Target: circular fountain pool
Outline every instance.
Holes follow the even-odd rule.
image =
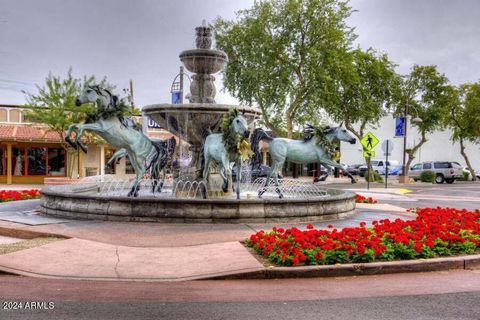
[[[238,223],[261,222],[304,222],[345,218],[355,212],[355,198],[353,193],[318,186],[311,183],[290,179],[282,179],[280,188],[285,198],[279,199],[273,187],[267,190],[260,200],[257,196],[258,190],[264,183],[264,179],[257,179],[253,182],[242,184],[242,199],[238,200],[233,196],[224,198],[199,199],[199,186],[193,183],[179,181],[167,183],[161,192],[151,193],[151,181],[144,181],[138,198],[133,198],[124,196],[131,186],[131,182],[102,177],[97,179],[89,179],[77,184],[49,187],[42,190],[43,200],[42,211],[48,215],[71,218],[116,221],[203,223]]]
[[[141,183],[139,197],[126,197],[133,186],[131,181],[124,181],[104,176],[84,180],[77,184],[44,188],[42,192],[43,197],[42,210],[46,214],[55,216],[84,219],[97,219],[113,221],[188,222],[221,222],[226,223],[312,221],[327,219],[338,219],[354,213],[355,205],[354,194],[335,189],[323,188],[310,182],[288,179],[283,179],[278,187],[285,197],[279,199],[273,183],[259,199],[259,190],[265,184],[265,180],[259,179],[242,181],[240,189],[242,193],[239,200],[217,184],[214,175],[219,176],[218,172],[208,172],[208,179],[204,179],[201,164],[201,146],[207,134],[219,133],[223,116],[231,109],[236,109],[249,124],[261,116],[261,111],[253,107],[215,104],[215,95],[214,74],[222,70],[229,60],[225,53],[211,48],[212,40],[212,29],[206,26],[196,28],[196,49],[186,50],[180,54],[180,58],[186,69],[193,72],[189,97],[190,103],[170,104],[155,104],[143,107],[142,112],[188,145],[188,149],[183,155],[181,147],[177,159],[179,169],[175,179],[166,182],[161,192],[151,193],[153,181],[147,179]],[[199,194],[203,190],[210,199],[205,199]],[[246,178],[250,174],[241,174]]]

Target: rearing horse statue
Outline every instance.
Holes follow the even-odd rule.
[[[231,180],[232,172],[232,168],[231,163],[234,162],[237,169],[236,189],[235,187],[237,199],[240,199],[240,190],[241,170],[240,170],[242,158],[249,158],[251,150],[247,139],[250,134],[246,120],[242,115],[238,114],[238,110],[232,108],[224,117],[222,124],[222,133],[212,133],[207,136],[202,146],[201,154],[202,172],[203,179],[207,185],[208,178],[212,161],[216,163],[220,170],[219,171],[224,182],[222,186],[222,191],[227,192],[229,188],[228,181]],[[206,192],[203,197],[206,198]]]
[[[134,183],[128,195],[136,197],[142,180],[147,170],[156,182],[159,178],[159,173],[167,163],[165,152],[168,152],[167,157],[171,157],[175,146],[175,140],[169,140],[171,145],[167,148],[160,147],[162,146],[154,143],[139,129],[134,120],[126,115],[126,111],[129,107],[121,102],[118,97],[113,95],[107,90],[98,86],[89,86],[80,94],[76,100],[76,105],[79,106],[85,103],[96,103],[96,112],[95,116],[87,118],[87,122],[83,124],[74,124],[70,125],[67,131],[65,140],[74,148],[80,147],[86,153],[88,148],[82,143],[81,139],[83,131],[91,131],[103,138],[106,142],[114,147],[125,150],[117,152],[125,152],[133,166],[136,175]],[[71,133],[76,132],[75,140],[71,140]]]
[[[328,127],[323,130],[317,129],[313,131],[309,139],[303,140],[295,140],[284,138],[273,138],[266,133],[263,129],[257,128],[252,135],[251,140],[252,148],[255,154],[254,159],[260,159],[259,141],[264,140],[270,142],[269,146],[269,150],[273,163],[272,167],[263,188],[259,190],[258,195],[260,199],[268,186],[272,177],[274,181],[279,198],[284,198],[279,188],[278,175],[286,160],[299,164],[305,164],[314,163],[323,164],[330,173],[332,167],[343,169],[341,165],[336,162],[331,160],[334,151],[333,144],[341,141],[345,141],[354,144],[357,140],[340,126],[333,128]],[[345,174],[350,178],[352,183],[356,182],[352,175],[345,171]]]

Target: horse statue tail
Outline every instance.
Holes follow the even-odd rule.
[[[264,130],[260,128],[256,128],[253,132],[250,139],[251,146],[252,152],[253,150],[254,154],[251,161],[252,165],[252,169],[256,169],[260,167],[261,163],[261,155],[259,147],[259,144],[261,140],[272,141],[274,138],[268,135]]]
[[[160,173],[165,167],[172,158],[175,151],[176,141],[174,137],[171,137],[170,139],[158,141],[151,141],[156,151],[154,156],[146,170],[150,173],[152,179],[158,180],[160,176]]]
[[[208,135],[209,135],[212,133],[210,128],[209,128],[203,132],[202,137],[202,143],[199,157],[200,157],[200,163],[201,165],[200,170],[200,174],[204,180],[207,177],[203,177],[203,173],[205,166],[205,153],[204,151],[205,141]]]

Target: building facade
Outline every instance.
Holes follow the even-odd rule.
[[[110,169],[105,170],[105,165],[110,159],[116,150],[107,145],[91,143],[88,144],[88,153],[84,153],[78,150],[66,149],[58,134],[49,130],[48,126],[42,124],[32,123],[25,120],[25,114],[30,110],[21,106],[9,105],[0,105],[0,183],[7,184],[40,184],[50,181],[59,181],[65,179],[107,174],[114,174],[120,178],[128,178],[134,176],[134,171],[127,157],[123,158]],[[168,139],[173,135],[159,128],[149,126],[146,132],[149,137],[159,139]]]
[[[460,153],[460,148],[459,143],[451,141],[451,130],[446,130],[442,131],[436,131],[431,134],[427,134],[428,141],[420,148],[416,154],[412,164],[424,161],[456,161],[462,166],[466,166],[465,160]],[[374,127],[371,126],[367,127],[365,133],[369,131],[373,133],[378,139],[379,143],[374,149],[376,154],[374,158],[386,159],[381,147],[382,142],[389,138],[395,143],[389,159],[398,161],[402,165],[403,157],[403,137],[396,137],[395,118],[391,115],[387,115],[380,120],[378,126]],[[364,164],[363,151],[362,146],[358,141],[353,145],[346,143],[341,143],[341,163],[350,164]],[[466,152],[472,165],[476,169],[480,169],[480,144],[465,143],[466,147]],[[420,141],[421,137],[415,126],[411,124],[411,120],[409,117],[407,131],[407,149],[411,148]]]

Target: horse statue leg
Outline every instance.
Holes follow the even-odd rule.
[[[266,178],[265,184],[264,184],[263,188],[259,189],[258,194],[258,198],[261,198],[262,196],[266,191],[269,185],[272,174],[276,174],[278,173],[274,172],[275,164],[274,164],[271,169],[269,173]]]
[[[127,156],[127,150],[122,148],[115,152],[113,155],[109,160],[105,166],[105,169],[113,168],[114,163],[118,162],[116,161],[118,160],[126,156]]]
[[[159,180],[159,185],[157,189],[158,192],[161,193],[163,187],[166,179],[166,165],[162,168],[161,172],[162,171],[163,176],[161,180]]]
[[[281,192],[280,187],[279,189],[278,173],[281,167],[282,169],[284,162],[278,162],[274,165],[275,171],[274,169],[275,173],[274,179],[275,187],[276,187],[275,190],[279,196],[280,200],[281,199],[283,198],[283,194]]]
[[[204,166],[202,174],[204,185],[203,192],[202,190],[203,196],[203,198],[206,199],[208,198],[208,194],[207,190],[208,180],[209,170],[210,172],[211,159],[207,152],[205,152],[204,155]]]
[[[136,174],[136,177],[131,189],[127,196],[129,197],[131,196],[136,197],[138,196],[138,192],[140,188],[140,184],[145,174],[146,170],[144,163],[144,161],[135,156],[130,156],[130,154],[129,153],[129,158],[134,169]]]
[[[262,196],[266,191],[270,183],[270,179],[273,177],[274,183],[276,187],[275,190],[279,196],[279,198],[283,198],[283,195],[279,187],[278,177],[278,173],[280,169],[283,165],[284,161],[280,162],[275,162],[271,169],[269,174],[267,176],[266,181],[264,187],[260,189],[258,193],[258,197],[261,198]]]
[[[241,172],[241,159],[238,159],[236,162],[237,174],[236,189],[236,193],[237,199],[240,199],[240,190]]]
[[[227,192],[228,192],[229,187],[228,183],[232,178],[232,168],[230,165],[230,163],[227,155],[225,153],[222,157],[222,164],[224,172],[224,175],[222,175],[223,180],[224,178],[224,183],[222,186],[222,191],[226,193]]]
[[[67,143],[75,149],[79,148],[78,147],[77,144],[73,141],[72,141],[70,137],[72,133],[73,132],[78,128],[77,124],[71,124],[68,128],[66,133],[65,140]]]
[[[88,123],[90,124],[85,124],[78,126],[78,129],[75,143],[81,148],[84,153],[87,153],[88,149],[82,142],[81,139],[84,130],[86,130],[101,134],[102,133],[106,131],[99,124],[95,123]]]
[[[356,183],[356,181],[354,177],[347,171],[345,171],[343,167],[338,163],[329,159],[322,158],[321,161],[322,164],[329,166],[328,168],[329,174],[331,171],[331,167],[332,167],[344,170],[345,174],[350,178],[352,184]]]
[[[314,179],[314,183],[321,181],[325,181],[328,176],[330,172],[329,171],[327,167],[327,173],[325,175],[321,176],[320,177],[320,173],[321,163],[318,163],[319,169],[317,173],[317,175]]]

